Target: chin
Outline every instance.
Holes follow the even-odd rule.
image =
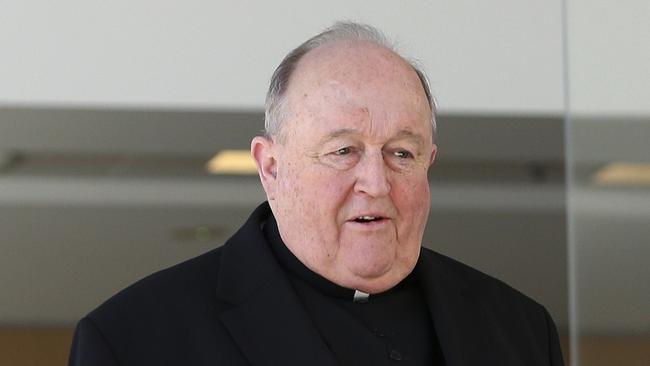
[[[348,270],[357,276],[368,278],[379,277],[399,266],[395,257],[391,255],[387,255],[386,251],[374,254],[372,253],[357,253],[352,258],[348,258],[345,263]]]
[[[397,284],[411,272],[405,266],[391,261],[380,262],[376,261],[363,263],[357,262],[347,268],[352,280],[346,287],[357,289],[369,293],[377,293],[385,291]]]
[[[376,294],[384,292],[390,289],[396,285],[401,281],[402,277],[393,278],[391,277],[385,277],[387,278],[371,279],[365,280],[361,280],[353,286],[348,286],[350,288],[371,294]]]

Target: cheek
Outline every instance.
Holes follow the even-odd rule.
[[[393,201],[403,218],[405,218],[405,224],[411,226],[412,230],[414,226],[423,226],[427,219],[429,208],[430,197],[428,180],[424,177],[416,177],[409,179],[404,179],[397,187],[393,187],[394,194]]]
[[[283,174],[279,175],[278,194],[276,198],[276,204],[282,217],[291,224],[287,228],[285,240],[291,240],[295,243],[302,243],[301,250],[304,257],[318,258],[313,261],[318,262],[334,256],[338,249],[338,237],[340,233],[338,224],[342,205],[345,203],[345,187],[341,183],[345,178],[320,167],[308,164],[303,165],[295,164],[286,164]]]
[[[317,164],[309,164],[309,161],[304,163],[290,163],[286,165],[278,187],[281,192],[280,196],[295,209],[305,212],[305,218],[312,217],[321,220],[325,218],[325,213],[329,216],[336,213],[336,209],[341,203],[345,196],[346,189],[345,188],[346,177],[337,172],[322,167]],[[323,215],[314,215],[314,212],[318,212]]]

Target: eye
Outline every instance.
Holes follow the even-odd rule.
[[[352,151],[353,150],[349,147],[345,147],[338,149],[332,153],[335,155],[336,155],[340,156],[350,154]]]
[[[413,156],[413,154],[408,151],[404,150],[400,150],[395,152],[394,151],[394,155],[399,158],[401,159],[405,159],[412,158]]]
[[[359,148],[353,145],[350,145],[342,147],[338,147],[340,145],[324,150],[329,152],[327,152],[319,156],[319,161],[324,164],[332,168],[339,170],[345,170],[354,166],[359,160],[361,156]]]

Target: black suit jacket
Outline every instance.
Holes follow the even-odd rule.
[[[147,277],[117,294],[80,321],[75,332],[69,364],[82,366],[127,365],[311,365],[334,366],[336,361],[316,330],[282,269],[275,259],[261,230],[261,223],[271,214],[268,205],[264,204],[255,210],[244,226],[221,247],[193,259]],[[423,248],[418,262],[418,274],[447,366],[474,365],[563,365],[555,327],[549,315],[543,307],[501,282],[444,256]]]

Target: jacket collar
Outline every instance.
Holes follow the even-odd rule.
[[[268,203],[264,203],[255,210],[241,229],[224,245],[217,280],[216,290],[218,298],[232,305],[230,309],[220,314],[220,319],[251,364],[255,366],[268,365],[308,365],[323,366],[336,364],[334,357],[323,341],[281,267],[277,262],[262,231],[262,226],[271,213]],[[457,366],[487,364],[500,364],[494,354],[495,350],[494,343],[489,331],[494,325],[490,324],[485,310],[469,286],[466,273],[460,270],[463,266],[444,256],[423,248],[418,263],[417,272],[447,366]]]
[[[275,259],[262,232],[262,224],[272,214],[268,203],[264,203],[255,210],[241,229],[224,245],[217,280],[216,290],[218,298],[234,306],[220,315],[220,319],[251,364],[255,366],[266,365],[312,365],[323,366],[336,364],[333,356],[320,336],[282,269]]]
[[[460,269],[466,267],[451,259],[429,250],[423,248],[418,263],[418,274],[440,345],[447,366],[476,365],[492,365],[500,364],[500,360],[495,357],[494,340],[490,332],[494,325],[490,324],[487,313],[480,300],[480,296],[476,296],[469,284],[466,273]]]

